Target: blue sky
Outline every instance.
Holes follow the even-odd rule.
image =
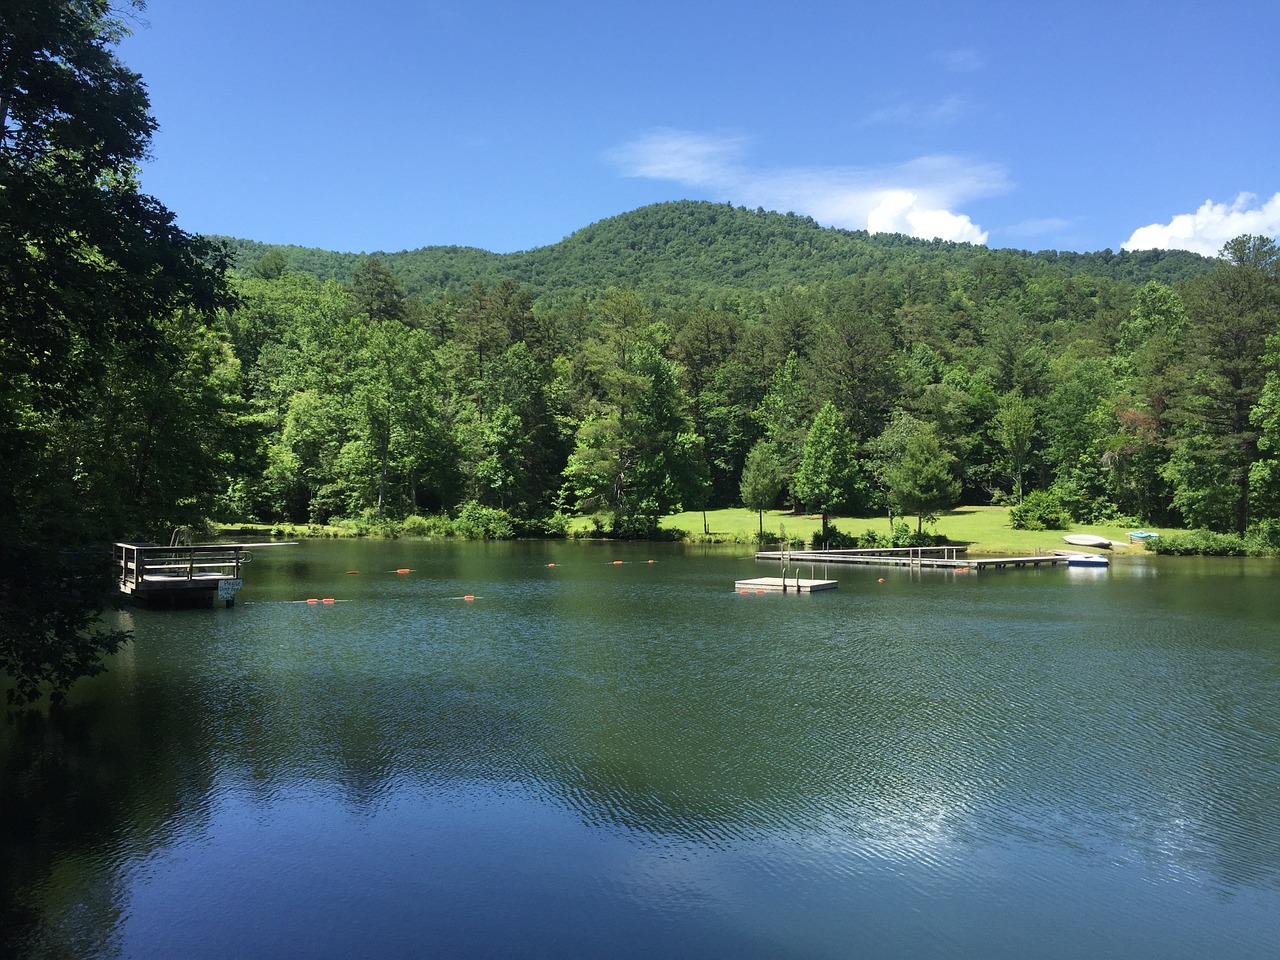
[[[171,207],[187,230],[346,251],[390,251],[447,243],[507,252],[550,244],[593,222],[660,200],[701,199],[810,215],[824,225],[902,232],[1018,248],[1086,251],[1129,246],[1179,247],[1211,253],[1240,232],[1280,236],[1280,5],[1257,0],[1034,3],[924,0],[816,2],[444,0],[152,0],[119,53],[145,79],[160,128],[143,172],[143,187]]]

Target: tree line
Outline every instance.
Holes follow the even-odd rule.
[[[238,304],[214,318],[239,374],[224,400],[238,415],[249,456],[227,458],[227,493],[207,510],[245,519],[321,522],[338,517],[401,518],[477,507],[500,512],[509,531],[555,531],[567,513],[597,513],[603,531],[620,536],[650,536],[666,511],[744,503],[829,512],[883,510],[920,517],[961,502],[1021,501],[1029,491],[1049,495],[1063,513],[1078,521],[1145,523],[1238,531],[1277,518],[1276,334],[1280,317],[1280,258],[1270,238],[1243,236],[1229,243],[1210,268],[1174,285],[1031,268],[1024,259],[974,260],[971,270],[909,258],[871,271],[816,283],[780,286],[736,298],[722,286],[713,304],[636,285],[539,296],[513,280],[438,289],[431,297],[410,295],[379,257],[364,257],[345,284],[286,269],[284,256],[266,257],[233,281]]]

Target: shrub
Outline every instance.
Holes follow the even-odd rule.
[[[516,521],[505,511],[499,508],[485,506],[474,501],[469,501],[463,505],[453,525],[456,535],[468,539],[503,540],[514,539],[518,533]]]
[[[917,547],[929,547],[946,545],[948,541],[944,535],[929,531],[922,531],[918,533],[913,531],[906,536],[903,540],[897,543],[898,546]]]
[[[1253,524],[1246,533],[1245,539],[1251,549],[1259,552],[1268,553],[1280,551],[1280,520],[1272,519],[1264,519]]]
[[[832,524],[828,524],[826,540],[824,542],[821,530],[815,531],[812,538],[812,549],[846,549],[858,546],[858,538],[842,533]]]
[[[572,518],[567,514],[557,511],[538,520],[537,526],[543,536],[564,538],[568,535],[570,523]]]
[[[1067,513],[1057,495],[1051,491],[1036,490],[1027,494],[1022,503],[1009,508],[1012,528],[1033,531],[1066,529],[1070,521]]]
[[[864,549],[885,549],[893,546],[893,540],[891,536],[881,533],[869,528],[862,535],[857,538],[857,546]]]
[[[1224,534],[1202,529],[1179,534],[1169,534],[1151,543],[1151,547],[1157,554],[1170,555],[1237,556],[1243,556],[1249,553],[1248,546],[1243,538],[1235,534]]]
[[[454,535],[452,525],[447,517],[438,515],[426,517],[415,514],[405,518],[400,525],[401,535],[418,538],[440,538]]]

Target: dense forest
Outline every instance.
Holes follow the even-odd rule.
[[[1038,515],[1272,533],[1280,522],[1280,254],[1270,238],[1244,236],[1228,243],[1216,260],[1181,252],[1031,253],[823,228],[807,218],[696,201],[654,205],[586,227],[556,245],[507,255],[454,247],[365,256],[187,235],[138,185],[137,168],[154,129],[143,84],[112,52],[123,28],[105,0],[13,0],[0,40],[0,455],[4,460],[0,659],[26,695],[89,669],[122,638],[91,628],[112,584],[98,561],[103,541],[167,537],[172,527],[209,521],[334,521],[481,536],[557,535],[572,514],[591,514],[604,535],[648,537],[668,511],[739,504],[832,513],[875,510],[923,519],[960,502],[1034,504]]]
[[[569,512],[597,513],[602,530],[620,536],[649,536],[664,513],[682,507],[785,504],[822,512],[888,510],[920,517],[961,502],[1022,501],[1031,493],[1063,515],[1082,521],[1121,520],[1239,531],[1276,516],[1276,342],[1280,289],[1276,246],[1268,238],[1239,237],[1215,260],[1180,252],[1037,254],[820,228],[805,218],[704,203],[658,204],[590,226],[552,247],[504,256],[448,248],[367,257],[235,242],[237,305],[218,314],[227,428],[224,491],[205,511],[229,518],[307,522],[343,517],[370,520],[466,512],[507,533],[555,532]]]
[[[655,298],[684,304],[819,283],[888,270],[1000,272],[1008,260],[1034,275],[1049,270],[1138,283],[1154,280],[1171,285],[1205,272],[1212,261],[1184,250],[1087,253],[996,250],[964,244],[821,227],[810,218],[708,203],[674,202],[653,205],[585,227],[557,244],[504,256],[472,248],[433,247],[395,253],[373,253],[410,296],[433,299],[445,290],[481,282],[491,286],[505,280],[519,284],[541,302],[555,302],[611,286],[644,288]],[[349,284],[364,255],[217,237],[233,254],[241,271],[252,272],[266,256],[281,257],[287,269]]]

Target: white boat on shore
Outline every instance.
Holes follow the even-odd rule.
[[[1095,549],[1108,548],[1113,547],[1113,542],[1106,538],[1094,535],[1086,534],[1069,534],[1062,537],[1064,541],[1075,546],[1090,547]]]

